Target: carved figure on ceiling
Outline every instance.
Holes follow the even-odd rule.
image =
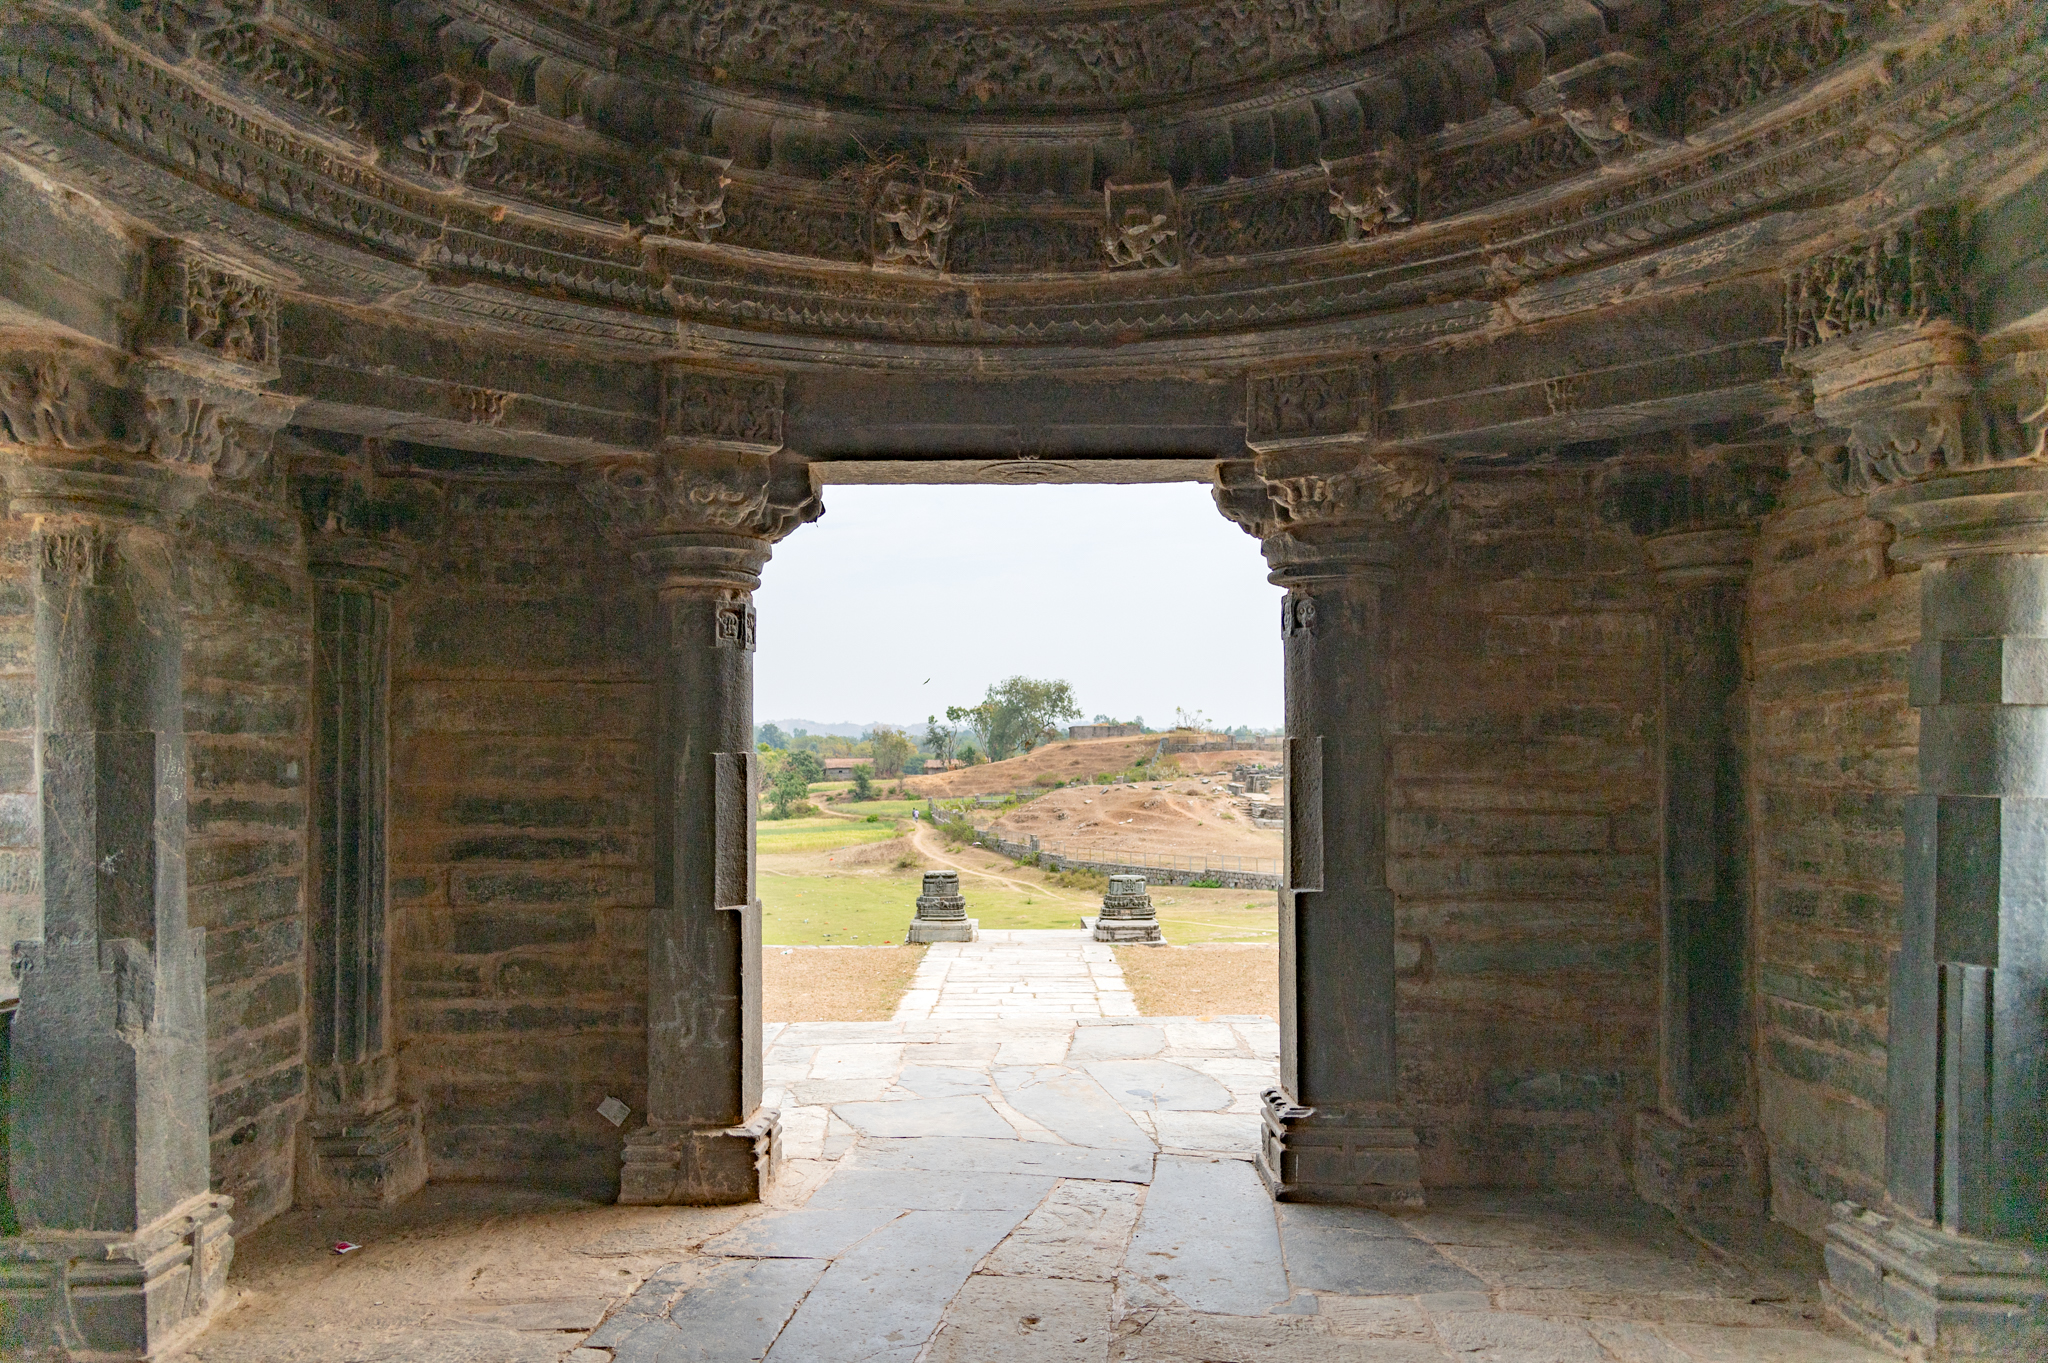
[[[893,181],[883,185],[874,210],[878,228],[876,263],[943,271],[957,198],[955,194],[915,184]]]

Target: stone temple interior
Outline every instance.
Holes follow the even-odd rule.
[[[0,1301],[9,1357],[139,1358],[199,1347],[268,1222],[350,1208],[390,1218],[469,1183],[641,1209],[755,1204],[794,1164],[766,1085],[753,861],[752,591],[772,550],[848,483],[1206,482],[1284,586],[1288,823],[1276,1061],[1254,1167],[1286,1230],[1317,1205],[1407,1219],[1510,1195],[1561,1209],[1614,1196],[1681,1227],[1759,1226],[1809,1246],[1826,1339],[1924,1359],[2048,1357],[2048,4],[2035,0],[409,0],[8,0],[0,6],[0,789],[10,1119]]]

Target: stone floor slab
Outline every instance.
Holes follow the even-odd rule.
[[[1221,1113],[1168,1111],[1149,1113],[1160,1147],[1175,1150],[1219,1152],[1249,1157],[1257,1150],[1262,1119],[1254,1113]]]
[[[768,1353],[775,1363],[912,1363],[936,1330],[945,1309],[979,1261],[1021,1220],[1021,1212],[948,1212],[914,1211],[891,1223],[832,1264]]]
[[[974,1275],[949,1306],[928,1356],[928,1363],[1106,1363],[1114,1337],[1112,1288],[1109,1283],[1063,1279]]]
[[[891,1209],[1025,1212],[1037,1206],[1054,1186],[1053,1177],[1004,1174],[977,1174],[967,1178],[935,1176],[919,1171],[855,1168],[840,1169],[810,1200],[809,1208],[886,1208]]]
[[[834,1113],[865,1136],[904,1137],[939,1135],[967,1138],[998,1139],[1015,1136],[1015,1130],[999,1116],[981,1095],[841,1103],[834,1105]]]
[[[998,1246],[987,1262],[985,1272],[1039,1279],[1085,1279],[1107,1283],[1113,1280],[1125,1256],[1135,1225],[1142,1194],[1138,1185],[1067,1179]]]
[[[1295,1290],[1358,1296],[1379,1295],[1405,1296],[1446,1291],[1485,1291],[1488,1284],[1447,1258],[1436,1247],[1408,1234],[1392,1217],[1362,1209],[1294,1204],[1277,1204],[1287,1278]]]
[[[1143,1184],[1151,1182],[1153,1158],[1150,1152],[1124,1149],[1099,1149],[1036,1141],[961,1139],[937,1137],[921,1137],[897,1140],[868,1139],[861,1142],[853,1158],[854,1168],[918,1170],[937,1176],[1006,1173]]]
[[[1132,1120],[1128,1112],[1087,1075],[1057,1066],[999,1067],[994,1076],[1006,1102],[1072,1144],[1094,1147],[1153,1150],[1154,1140]]]
[[[645,1325],[613,1347],[614,1363],[756,1363],[765,1357],[787,1321],[827,1269],[825,1263],[814,1260],[723,1260],[672,1304],[668,1317]]]
[[[808,1206],[798,1210],[775,1212],[752,1219],[703,1245],[704,1254],[733,1257],[831,1259],[900,1214],[896,1208]]]
[[[1133,1110],[1151,1111],[1172,1110],[1215,1112],[1227,1108],[1234,1098],[1229,1089],[1218,1081],[1184,1065],[1157,1059],[1090,1061],[1083,1067],[1120,1105]]]
[[[1161,1156],[1125,1263],[1129,1270],[1155,1282],[1196,1311],[1261,1316],[1290,1297],[1272,1203],[1250,1164],[1241,1161]]]
[[[1606,1353],[1580,1322],[1491,1310],[1447,1314],[1434,1319],[1438,1335],[1454,1354],[1473,1363],[1528,1363],[1537,1358],[1549,1363],[1613,1363]]]

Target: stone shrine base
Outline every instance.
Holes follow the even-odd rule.
[[[926,944],[946,942],[972,943],[978,940],[978,919],[934,919],[912,918],[905,940],[908,944]]]
[[[1277,1027],[1267,1018],[994,1020],[769,1025],[766,1079],[781,1110],[788,1160],[766,1207],[607,1207],[494,1186],[437,1185],[398,1208],[289,1213],[247,1239],[236,1258],[236,1303],[190,1353],[205,1363],[334,1363],[377,1356],[444,1363],[651,1363],[671,1359],[781,1363],[1157,1363],[1256,1358],[1316,1363],[1877,1363],[1884,1357],[1828,1332],[1819,1293],[1820,1255],[1800,1240],[1768,1261],[1735,1262],[1705,1248],[1662,1211],[1619,1192],[1537,1194],[1430,1189],[1428,1210],[1412,1214],[1272,1203],[1252,1169],[1262,1090],[1276,1082]],[[337,1260],[333,1240],[364,1245]]]
[[[1167,945],[1156,918],[1144,919],[1115,919],[1096,917],[1082,919],[1093,941],[1123,945]]]

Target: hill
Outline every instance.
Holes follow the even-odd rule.
[[[1068,781],[1121,772],[1158,750],[1162,734],[1118,738],[1061,741],[1042,745],[1028,754],[945,773],[906,778],[903,784],[916,795],[942,797],[1006,793],[1031,787],[1042,777]],[[1226,770],[1240,762],[1261,761],[1272,764],[1278,760],[1274,752],[1222,751],[1174,754],[1182,772],[1200,773]]]

